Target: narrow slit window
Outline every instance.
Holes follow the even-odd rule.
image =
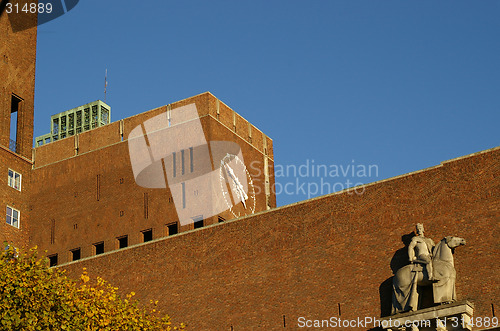
[[[181,185],[182,191],[182,208],[186,208],[186,198],[185,189],[185,185],[184,181]]]
[[[194,170],[194,152],[193,147],[191,147],[189,148],[190,152],[190,172],[193,172]]]
[[[17,145],[17,138],[18,130],[17,132],[18,122],[18,115],[20,111],[22,99],[14,95],[12,95],[11,100],[11,105],[10,128],[10,138],[9,149],[14,152],[17,153],[18,146]]]
[[[176,152],[173,152],[173,177],[176,177]]]
[[[185,173],[185,150],[181,150],[181,174],[184,175]]]

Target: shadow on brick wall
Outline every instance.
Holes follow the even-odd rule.
[[[415,235],[413,231],[411,233],[403,235],[401,238],[404,247],[397,250],[394,254],[391,260],[390,265],[393,275],[401,268],[409,264],[408,247],[412,239]],[[393,276],[383,281],[379,287],[380,307],[381,311],[380,315],[381,317],[390,316],[391,312],[392,304],[392,288]]]

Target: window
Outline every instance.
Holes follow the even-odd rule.
[[[104,242],[101,242],[93,244],[94,248],[95,255],[103,254],[104,252]]]
[[[117,238],[118,244],[118,248],[120,249],[128,247],[128,236],[124,235],[126,236],[124,236]]]
[[[82,249],[79,248],[71,250],[71,253],[72,261],[76,261],[80,259],[81,257],[81,250]]]
[[[101,123],[105,125],[109,123],[109,110],[102,106],[101,107]]]
[[[55,255],[48,256],[49,262],[49,267],[52,267],[57,265],[58,263],[58,256],[57,254],[53,254]]]
[[[193,219],[194,223],[194,229],[200,228],[204,226],[204,221],[202,216],[199,216]]]
[[[8,185],[13,188],[17,190],[21,191],[21,174],[18,173],[10,169],[8,171]]]
[[[193,172],[194,170],[194,158],[193,160],[194,154],[193,147],[191,147],[189,148],[190,152],[190,172]]]
[[[167,225],[167,231],[168,231],[167,235],[169,236],[174,235],[178,233],[178,225],[177,223],[174,223]]]
[[[183,182],[181,183],[182,195],[182,207],[183,209],[186,208],[186,200],[185,187],[185,183]]]
[[[98,107],[97,105],[93,105],[92,108],[92,128],[96,128],[98,125]]]
[[[173,152],[173,177],[176,177],[176,152]]]
[[[7,206],[6,219],[6,223],[13,226],[17,228],[19,228],[19,220],[20,212],[17,210],[11,207]]]
[[[53,121],[53,129],[52,133],[55,135],[57,135],[59,132],[59,118],[54,118]]]
[[[153,240],[153,233],[152,229],[150,229],[142,231],[143,238],[143,242],[148,242],[152,240]]]
[[[223,217],[219,216],[218,217],[218,222],[221,223],[225,221],[225,219]]]
[[[181,150],[181,174],[184,175],[185,173],[185,154],[184,150],[185,149]]]
[[[11,97],[11,104],[10,127],[10,136],[9,149],[12,151],[17,153],[17,139],[18,115],[21,111],[21,107],[22,99],[13,94]]]

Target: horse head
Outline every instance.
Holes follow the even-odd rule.
[[[453,252],[456,247],[466,244],[466,240],[462,238],[458,237],[449,236],[444,238],[436,245],[434,249],[433,260],[439,260],[451,263],[453,266]]]
[[[443,239],[448,246],[449,248],[453,249],[457,247],[462,245],[466,245],[466,240],[462,238],[458,237],[449,236]]]

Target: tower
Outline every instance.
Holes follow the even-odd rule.
[[[0,241],[15,241],[17,245],[26,245],[28,238],[28,195],[30,178],[33,134],[35,68],[37,30],[36,25],[36,15],[8,14],[4,11],[0,16],[0,90],[0,211],[5,221],[0,222]],[[29,28],[21,30],[13,29],[13,26],[24,25]]]

